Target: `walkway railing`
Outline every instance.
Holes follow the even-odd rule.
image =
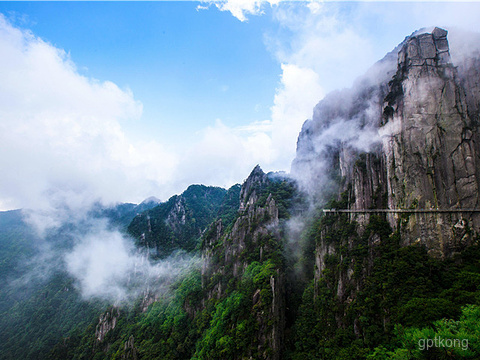
[[[480,212],[480,209],[363,209],[359,210],[339,209],[322,209],[324,213],[465,213]]]

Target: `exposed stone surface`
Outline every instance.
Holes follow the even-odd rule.
[[[149,306],[155,302],[158,301],[159,297],[157,293],[147,288],[143,293],[142,296],[141,300],[140,305],[141,312],[146,312]]]
[[[336,178],[341,175],[351,179],[355,170],[353,166],[359,152],[370,151],[379,141],[378,128],[383,121],[383,101],[389,91],[388,83],[397,70],[397,62],[399,46],[374,65],[365,75],[355,81],[353,88],[333,92],[329,94],[315,106],[312,119],[305,122],[298,137],[296,157],[292,164],[292,174],[297,180],[301,188],[311,195],[315,200],[320,201],[330,194],[338,192],[338,182]]]
[[[394,109],[394,113],[380,130],[383,145],[382,152],[385,161],[387,177],[388,208],[453,209],[477,209],[479,204],[479,168],[480,142],[478,136],[478,123],[470,118],[467,109],[467,94],[471,90],[463,87],[456,70],[449,60],[448,43],[446,37],[446,31],[436,28],[432,34],[424,34],[410,38],[399,54],[399,65],[395,81],[401,81],[402,93],[397,94],[391,105]],[[436,256],[445,256],[465,245],[466,239],[454,232],[452,226],[463,218],[471,229],[477,234],[480,228],[479,217],[475,214],[436,214],[426,213],[410,217],[407,223],[402,228],[402,233],[405,244],[416,242],[424,243]],[[390,220],[392,226],[396,225],[398,219],[392,216]],[[441,44],[432,49],[428,44]],[[478,103],[480,98],[473,101]]]
[[[266,175],[258,164],[252,171],[248,178],[245,181],[241,189],[240,196],[240,211],[244,211],[247,207],[255,203],[258,199],[256,191],[256,187],[261,186],[267,182],[267,178]]]
[[[194,249],[203,232],[215,218],[227,191],[220,188],[201,185],[191,185],[182,194],[172,196],[168,201],[140,214],[134,218],[127,231],[137,239],[138,244],[147,249],[152,256],[162,258],[169,256],[176,248],[190,251]]]
[[[96,326],[95,335],[96,339],[101,342],[103,341],[105,337],[108,332],[114,329],[118,321],[119,315],[120,317],[120,312],[118,307],[112,307],[100,316],[98,325]]]

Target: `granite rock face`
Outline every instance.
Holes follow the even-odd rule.
[[[386,165],[388,205],[389,209],[403,208],[432,209],[450,210],[477,209],[479,201],[480,142],[478,130],[478,122],[469,116],[466,94],[470,92],[469,88],[462,86],[462,80],[450,59],[448,42],[446,36],[446,31],[436,28],[433,32],[411,37],[400,51],[398,59],[398,69],[392,84],[389,101],[385,106],[391,106],[394,111],[385,117],[385,124],[378,130],[382,137],[382,155]],[[480,228],[480,219],[476,213],[455,213],[426,213],[410,217],[402,231],[405,243],[419,242],[425,244],[436,256],[444,256],[466,245],[472,239],[466,228],[477,234]],[[459,239],[459,223],[463,224],[464,232]],[[395,225],[396,219],[390,218],[391,225]],[[470,102],[479,104],[480,98],[478,98]],[[401,92],[395,90],[396,86],[401,87]]]
[[[132,334],[127,341],[125,343],[124,348],[124,352],[122,355],[122,359],[127,360],[136,360],[138,359],[138,355],[137,350],[134,344],[134,338]]]
[[[388,220],[394,229],[400,229],[404,245],[415,243],[424,244],[432,255],[439,257],[449,256],[469,244],[480,231],[480,214],[469,210],[479,208],[480,151],[479,124],[480,84],[480,57],[462,55],[460,64],[453,64],[446,30],[436,28],[426,33],[414,33],[376,65],[350,89],[329,95],[316,106],[312,120],[306,122],[298,139],[297,154],[292,169],[308,191],[321,200],[336,193],[346,192],[350,203],[349,208],[354,210],[379,209],[455,210],[451,212],[419,212],[402,216],[398,213],[388,213]],[[369,214],[351,214],[360,227],[368,221]]]
[[[330,93],[314,107],[312,119],[305,122],[298,137],[296,157],[292,164],[292,176],[295,177],[301,188],[306,192],[317,202],[341,190],[338,185],[338,176],[345,176],[351,179],[355,170],[352,166],[360,152],[369,152],[379,146],[380,140],[378,129],[382,124],[383,100],[389,92],[389,82],[397,71],[397,62],[399,46],[374,65],[365,75],[356,80],[352,88],[344,89]]]

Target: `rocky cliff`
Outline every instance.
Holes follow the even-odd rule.
[[[298,320],[297,351],[307,358],[365,358],[362,347],[371,349],[398,336],[401,326],[427,326],[434,319],[453,318],[460,307],[477,300],[459,297],[457,290],[451,290],[453,273],[459,283],[470,261],[478,262],[477,251],[480,237],[479,186],[480,177],[479,96],[479,46],[468,39],[471,35],[456,36],[454,44],[450,46],[447,31],[437,28],[413,33],[350,88],[330,94],[315,107],[312,119],[305,123],[298,139],[297,156],[292,165],[292,173],[312,201],[310,206],[326,210],[314,225],[313,234],[315,266],[313,284],[305,290]],[[396,358],[391,352],[377,350],[370,358]],[[405,358],[424,358],[425,354],[415,355],[411,349],[402,349]],[[430,358],[441,358],[440,353],[429,353]],[[313,340],[308,344],[303,340],[310,335]],[[465,283],[457,288],[469,289]]]
[[[479,195],[480,148],[478,110],[480,99],[478,90],[479,74],[478,59],[465,56],[455,56],[462,61],[457,64],[452,62],[446,30],[436,28],[429,32],[418,32],[407,38],[403,43],[376,65],[350,89],[329,96],[315,107],[313,119],[305,124],[299,137],[297,157],[293,165],[293,171],[307,190],[324,199],[330,189],[330,194],[345,192],[349,200],[348,209],[358,211],[350,216],[362,225],[368,222],[369,214],[360,211],[375,209],[389,210],[387,218],[392,228],[401,230],[403,245],[418,243],[425,245],[432,255],[439,257],[449,256],[472,242],[480,231],[480,212],[470,211],[478,209]],[[416,210],[409,213],[395,210]]]
[[[285,321],[285,285],[280,250],[282,246],[282,238],[279,225],[279,211],[274,189],[285,186],[285,181],[269,178],[257,165],[243,184],[240,193],[240,203],[237,220],[231,226],[226,228],[221,219],[214,223],[204,238],[202,254],[203,263],[202,276],[202,283],[207,292],[207,297],[203,299],[202,308],[209,302],[224,298],[233,292],[239,291],[246,296],[244,311],[234,322],[249,321],[249,326],[254,333],[250,335],[247,346],[230,358],[234,359],[251,358],[279,359],[282,353]]]
[[[114,329],[117,325],[118,319],[120,316],[120,312],[119,308],[114,306],[109,309],[104,313],[100,315],[98,323],[95,330],[95,337],[100,343],[104,340],[107,333]]]

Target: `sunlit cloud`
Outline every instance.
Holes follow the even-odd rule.
[[[248,21],[248,16],[253,15],[260,15],[264,13],[261,7],[268,5],[272,6],[279,3],[281,1],[279,0],[216,0],[209,1],[204,1],[204,3],[214,6],[221,11],[227,11],[231,13],[234,17],[243,22]],[[203,10],[208,9],[209,5],[198,5],[197,10]]]

